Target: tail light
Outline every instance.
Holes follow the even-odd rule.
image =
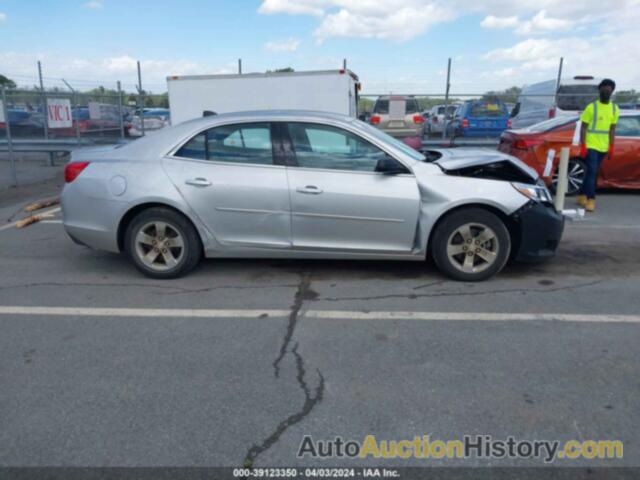
[[[517,149],[526,150],[527,150],[536,146],[538,146],[544,143],[542,140],[536,139],[524,139],[520,138],[522,139],[517,139],[513,144],[513,148]]]
[[[439,117],[436,116],[432,117],[433,123],[438,123],[438,118]]]
[[[65,182],[70,183],[74,181],[82,172],[89,164],[91,162],[70,162],[65,166],[64,173]]]
[[[467,119],[463,119],[461,123],[461,127],[464,128],[468,128],[469,126],[469,120]]]
[[[513,120],[509,119],[507,121],[507,129],[513,128],[512,127],[512,121]]]
[[[89,129],[89,122],[85,120],[81,120],[77,123],[79,124],[79,129],[81,130],[85,130],[85,131]]]
[[[424,123],[424,118],[420,115],[414,115],[413,117],[413,121],[415,124],[419,124]]]
[[[381,117],[377,115],[372,115],[370,119],[371,124],[372,124],[376,125],[380,123],[381,119]]]
[[[556,110],[555,107],[550,109],[549,108],[548,114],[548,119],[555,118],[556,114]]]
[[[6,123],[4,122],[0,122],[0,129],[5,129],[6,127]]]

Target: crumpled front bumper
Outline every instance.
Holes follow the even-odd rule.
[[[518,226],[520,239],[518,248],[513,258],[518,261],[529,262],[541,261],[554,256],[562,236],[564,229],[565,218],[552,204],[531,201],[512,214],[512,218]]]

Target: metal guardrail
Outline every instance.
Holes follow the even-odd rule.
[[[12,139],[11,144],[12,151],[27,152],[69,152],[74,149],[80,147],[95,146],[96,142],[91,139],[77,139],[73,138],[69,139]],[[0,151],[9,151],[9,142],[6,140],[0,140]]]

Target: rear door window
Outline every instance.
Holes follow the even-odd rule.
[[[471,106],[470,113],[469,115],[472,117],[501,117],[509,114],[505,105],[497,102],[473,102]]]
[[[177,157],[235,163],[266,165],[273,165],[273,159],[270,123],[245,123],[244,124],[228,125],[213,128],[195,136],[176,152]]]

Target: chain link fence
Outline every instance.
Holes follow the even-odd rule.
[[[447,82],[441,92],[429,93],[386,94],[360,93],[358,104],[358,117],[396,137],[414,137],[417,147],[467,145],[497,147],[501,134],[507,129],[524,127],[562,115],[568,111],[575,115],[598,96],[596,80],[592,79],[581,85],[571,81],[562,82],[562,60],[557,79],[538,84],[548,84],[542,91],[514,88],[498,91],[459,93],[451,90],[451,61],[446,72]],[[0,159],[2,176],[11,176],[13,185],[18,183],[14,157],[16,151],[46,151],[49,166],[56,164],[55,151],[67,152],[82,145],[111,144],[130,141],[170,124],[168,94],[151,94],[143,90],[140,69],[135,93],[123,92],[118,81],[117,90],[109,90],[99,87],[87,92],[76,90],[63,80],[68,90],[57,87],[48,90],[44,88],[39,64],[40,88],[28,89],[3,89],[0,113]],[[635,90],[629,90],[622,96],[613,99],[624,108],[640,108],[640,100]],[[456,88],[470,87],[471,92],[483,85],[466,82]]]

